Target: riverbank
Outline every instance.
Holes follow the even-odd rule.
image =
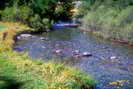
[[[20,23],[6,23],[0,22],[0,24],[6,27],[6,29],[2,29],[2,31],[0,31],[0,89],[5,89],[9,88],[18,89],[18,88],[23,89],[32,89],[30,88],[39,89],[60,89],[58,88],[65,89],[92,89],[92,87],[94,84],[94,82],[90,76],[74,69],[69,67],[67,67],[61,64],[54,64],[53,62],[43,63],[45,62],[38,59],[39,60],[33,60],[26,55],[28,54],[18,53],[12,50],[12,47],[15,42],[13,39],[16,34],[23,31],[29,30],[30,28],[25,25],[23,25]]]
[[[88,31],[93,33],[94,34],[103,38],[111,40],[122,43],[126,44],[133,45],[133,30],[132,32],[133,25],[132,20],[133,22],[132,13],[133,7],[131,6],[125,8],[121,10],[117,9],[112,7],[113,8],[107,8],[106,6],[102,6],[102,5],[94,11],[88,11],[88,14],[84,16],[83,20],[82,21],[82,28],[84,31]]]

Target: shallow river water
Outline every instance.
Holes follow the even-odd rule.
[[[97,84],[96,89],[133,89],[133,47],[117,43],[106,41],[99,38],[93,36],[93,35],[80,32],[79,29],[61,29],[63,30],[59,30],[53,31],[49,33],[43,33],[43,35],[34,35],[31,37],[21,39],[17,41],[15,47],[14,45],[14,50],[19,51],[27,51],[30,57],[35,58],[41,58],[45,60],[46,61],[53,60],[57,63],[63,63],[70,66],[78,68],[82,71],[87,73],[93,76],[96,81],[97,79]],[[74,55],[74,51],[79,52],[77,53],[81,54],[85,52],[88,52],[92,54],[92,56],[76,56]]]

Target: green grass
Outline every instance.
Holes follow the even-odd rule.
[[[4,88],[7,89],[7,87],[12,87],[15,85],[16,85],[14,89],[52,89],[87,89],[91,89],[91,86],[94,85],[94,82],[90,76],[72,68],[70,68],[60,64],[55,64],[51,62],[47,63],[42,62],[44,61],[38,60],[34,60],[36,61],[30,60],[28,59],[27,55],[19,54],[10,50],[10,51],[1,52],[0,55],[0,82],[1,80],[0,87],[1,85],[0,89],[5,89],[2,87],[6,87]],[[15,88],[18,87],[20,88]]]
[[[60,64],[56,64],[52,62],[48,62],[46,63],[43,61],[38,59],[34,60],[30,59],[26,54],[14,52],[11,48],[13,44],[14,43],[13,38],[18,32],[23,31],[23,26],[18,24],[12,24],[12,23],[8,26],[8,30],[3,30],[5,31],[0,32],[1,35],[0,36],[0,89],[92,89],[92,86],[94,86],[95,82],[92,78],[92,77],[76,69],[68,67],[64,65]],[[2,35],[4,32],[11,33],[6,36],[6,40],[4,40],[3,42],[1,34]],[[19,26],[20,28],[17,27]],[[13,29],[12,27],[13,25]],[[18,29],[15,29],[16,28]]]

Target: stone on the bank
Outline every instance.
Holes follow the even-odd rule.
[[[30,34],[22,34],[18,37],[25,38],[33,36]]]
[[[22,38],[19,36],[17,36],[17,39],[20,40]]]

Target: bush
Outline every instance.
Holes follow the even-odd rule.
[[[29,21],[30,26],[34,28],[35,29],[41,29],[43,26],[42,22],[41,24],[41,19],[39,15],[37,14],[36,14],[30,18]]]
[[[22,6],[18,7],[14,6],[15,7],[6,7],[4,11],[2,13],[2,20],[7,21],[19,21],[26,22],[31,15],[33,14],[32,10],[28,7],[26,6]]]
[[[5,21],[18,21],[28,24],[30,24],[28,25],[36,30],[40,30],[40,31],[44,30],[48,30],[49,26],[50,28],[50,23],[49,19],[45,18],[43,19],[39,16],[41,15],[35,14],[34,14],[31,8],[27,6],[22,6],[24,5],[17,7],[13,6],[15,7],[7,7],[2,13],[2,20]]]
[[[35,16],[30,17],[29,22],[30,27],[31,27],[37,30],[43,31],[45,29],[47,32],[50,26],[50,22],[49,19],[45,18],[41,19],[41,17],[37,14],[33,15]]]
[[[2,20],[7,21],[14,21],[17,13],[16,14],[16,10],[12,7],[9,7],[5,8],[5,9],[2,13]]]
[[[32,9],[27,6],[20,6],[19,8],[19,12],[17,17],[19,21],[24,22],[26,22],[29,18],[29,17],[33,15],[33,13]]]
[[[85,17],[84,15],[83,22],[83,27],[87,27],[85,28],[92,31],[97,31],[99,35],[103,36],[105,38],[109,38],[114,39],[121,40],[129,42],[133,42],[133,29],[132,31],[133,23],[133,15],[132,17],[133,11],[132,13],[133,9],[133,6],[130,6],[126,8],[121,10],[116,8],[110,7],[107,8],[106,6],[102,5],[94,11],[89,11],[87,15]]]

